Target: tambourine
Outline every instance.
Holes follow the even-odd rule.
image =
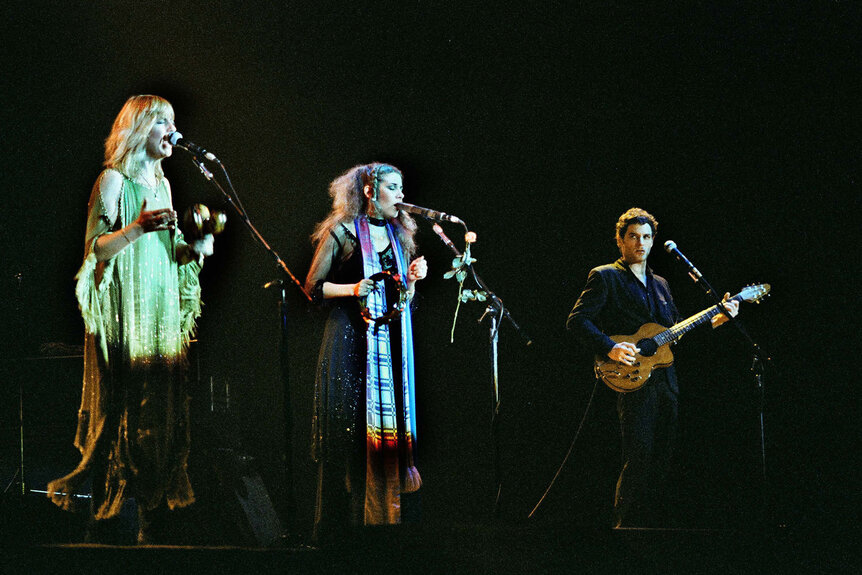
[[[397,290],[399,296],[397,301],[387,302],[388,308],[384,314],[378,317],[372,317],[371,313],[367,306],[367,296],[360,297],[358,300],[361,314],[367,323],[374,323],[376,327],[389,322],[393,319],[399,317],[409,302],[409,294],[400,274],[393,274],[387,271],[380,271],[367,278],[375,282],[383,280],[384,286],[375,286],[373,290],[384,289],[387,284],[393,287],[393,291]]]
[[[195,204],[187,209],[184,215],[183,222],[183,234],[189,240],[193,240],[200,239],[209,234],[218,234],[223,231],[227,220],[226,214],[220,211],[215,211],[211,212],[208,207],[202,204]]]

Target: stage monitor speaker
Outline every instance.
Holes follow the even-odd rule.
[[[245,544],[264,546],[272,546],[282,536],[282,526],[263,480],[255,467],[254,457],[239,454],[232,449],[216,449],[212,460],[218,487],[217,501],[223,502],[222,509],[225,518],[236,526],[239,534]]]

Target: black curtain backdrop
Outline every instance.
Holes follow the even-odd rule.
[[[564,322],[591,268],[617,258],[612,226],[621,211],[636,205],[654,213],[661,224],[650,264],[669,281],[684,316],[704,309],[710,302],[659,245],[672,238],[718,290],[735,292],[750,282],[770,282],[774,295],[761,306],[744,305],[741,318],[773,360],[766,376],[766,432],[770,499],[780,523],[802,526],[835,522],[858,511],[858,394],[853,378],[858,320],[853,286],[859,206],[859,7],[851,2],[816,0],[769,3],[675,3],[658,10],[616,2],[538,3],[485,6],[412,0],[398,3],[118,2],[6,5],[2,41],[2,220],[0,227],[4,353],[9,369],[3,391],[4,463],[8,465],[18,381],[36,376],[18,357],[38,356],[45,342],[81,343],[83,329],[73,292],[73,277],[80,264],[88,194],[97,175],[111,122],[129,94],[158,93],[173,102],[179,130],[221,158],[256,226],[297,275],[304,278],[312,256],[309,234],[329,210],[327,183],[352,165],[378,160],[403,168],[407,201],[460,215],[478,235],[476,268],[535,342],[529,349],[507,323],[500,334],[504,515],[520,521],[532,509],[566,452],[593,388],[589,356],[565,333]],[[487,332],[478,303],[461,305],[453,344],[448,343],[458,285],[442,278],[452,257],[423,220],[418,240],[431,268],[415,316],[419,444],[426,518],[444,524],[488,521],[494,494],[490,433],[492,398]],[[277,297],[261,286],[280,275],[270,258],[232,214],[202,275],[205,305],[195,352],[201,370],[195,405],[208,405],[210,381],[217,390],[228,386],[243,448],[256,458],[275,497],[284,494],[279,469],[284,450]],[[684,515],[697,527],[737,525],[750,518],[760,496],[757,400],[745,345],[732,327],[692,332],[675,350],[682,388],[679,494]],[[614,394],[601,385],[573,456],[535,520],[606,524],[619,458]],[[324,319],[294,289],[288,293],[290,378],[298,526],[310,526],[315,470],[308,457],[314,368]],[[230,209],[179,149],[165,164],[179,212],[195,202]],[[78,378],[65,378],[40,393],[77,395]],[[56,407],[56,418],[74,418],[78,400]],[[460,247],[464,243],[455,227],[446,229]]]

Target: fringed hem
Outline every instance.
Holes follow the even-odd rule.
[[[405,471],[405,475],[402,482],[402,493],[412,493],[418,491],[423,483],[421,477],[415,466],[409,466]]]
[[[104,360],[108,362],[108,355],[107,342],[103,335],[103,323],[101,299],[101,293],[111,285],[115,258],[104,262],[98,262],[94,252],[90,251],[75,277],[77,281],[75,292],[84,323],[86,332],[96,336],[98,347]],[[98,267],[104,263],[100,271]]]
[[[179,266],[178,273],[180,301],[180,328],[184,349],[188,346],[196,331],[196,321],[202,312],[201,289],[199,279],[201,265],[194,261],[184,265]]]
[[[195,335],[197,327],[196,320],[201,314],[201,303],[198,301],[197,309],[182,313],[181,316],[180,325],[182,337],[182,343],[183,349],[187,349]]]
[[[99,263],[94,252],[90,251],[74,278],[77,280],[75,292],[87,332],[97,334],[101,323],[101,305],[97,293],[104,290],[110,285],[112,276],[107,267],[112,266],[113,262],[108,263],[103,271],[101,284],[97,285],[96,271]]]

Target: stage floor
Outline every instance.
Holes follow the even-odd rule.
[[[678,529],[590,529],[538,523],[519,525],[430,526],[366,529],[350,539],[318,547],[284,541],[266,548],[226,546],[140,546],[73,544],[30,544],[22,541],[2,552],[2,573],[201,573],[370,573],[691,573],[858,573],[858,551],[835,540],[818,541],[786,529],[753,530],[749,532]]]

